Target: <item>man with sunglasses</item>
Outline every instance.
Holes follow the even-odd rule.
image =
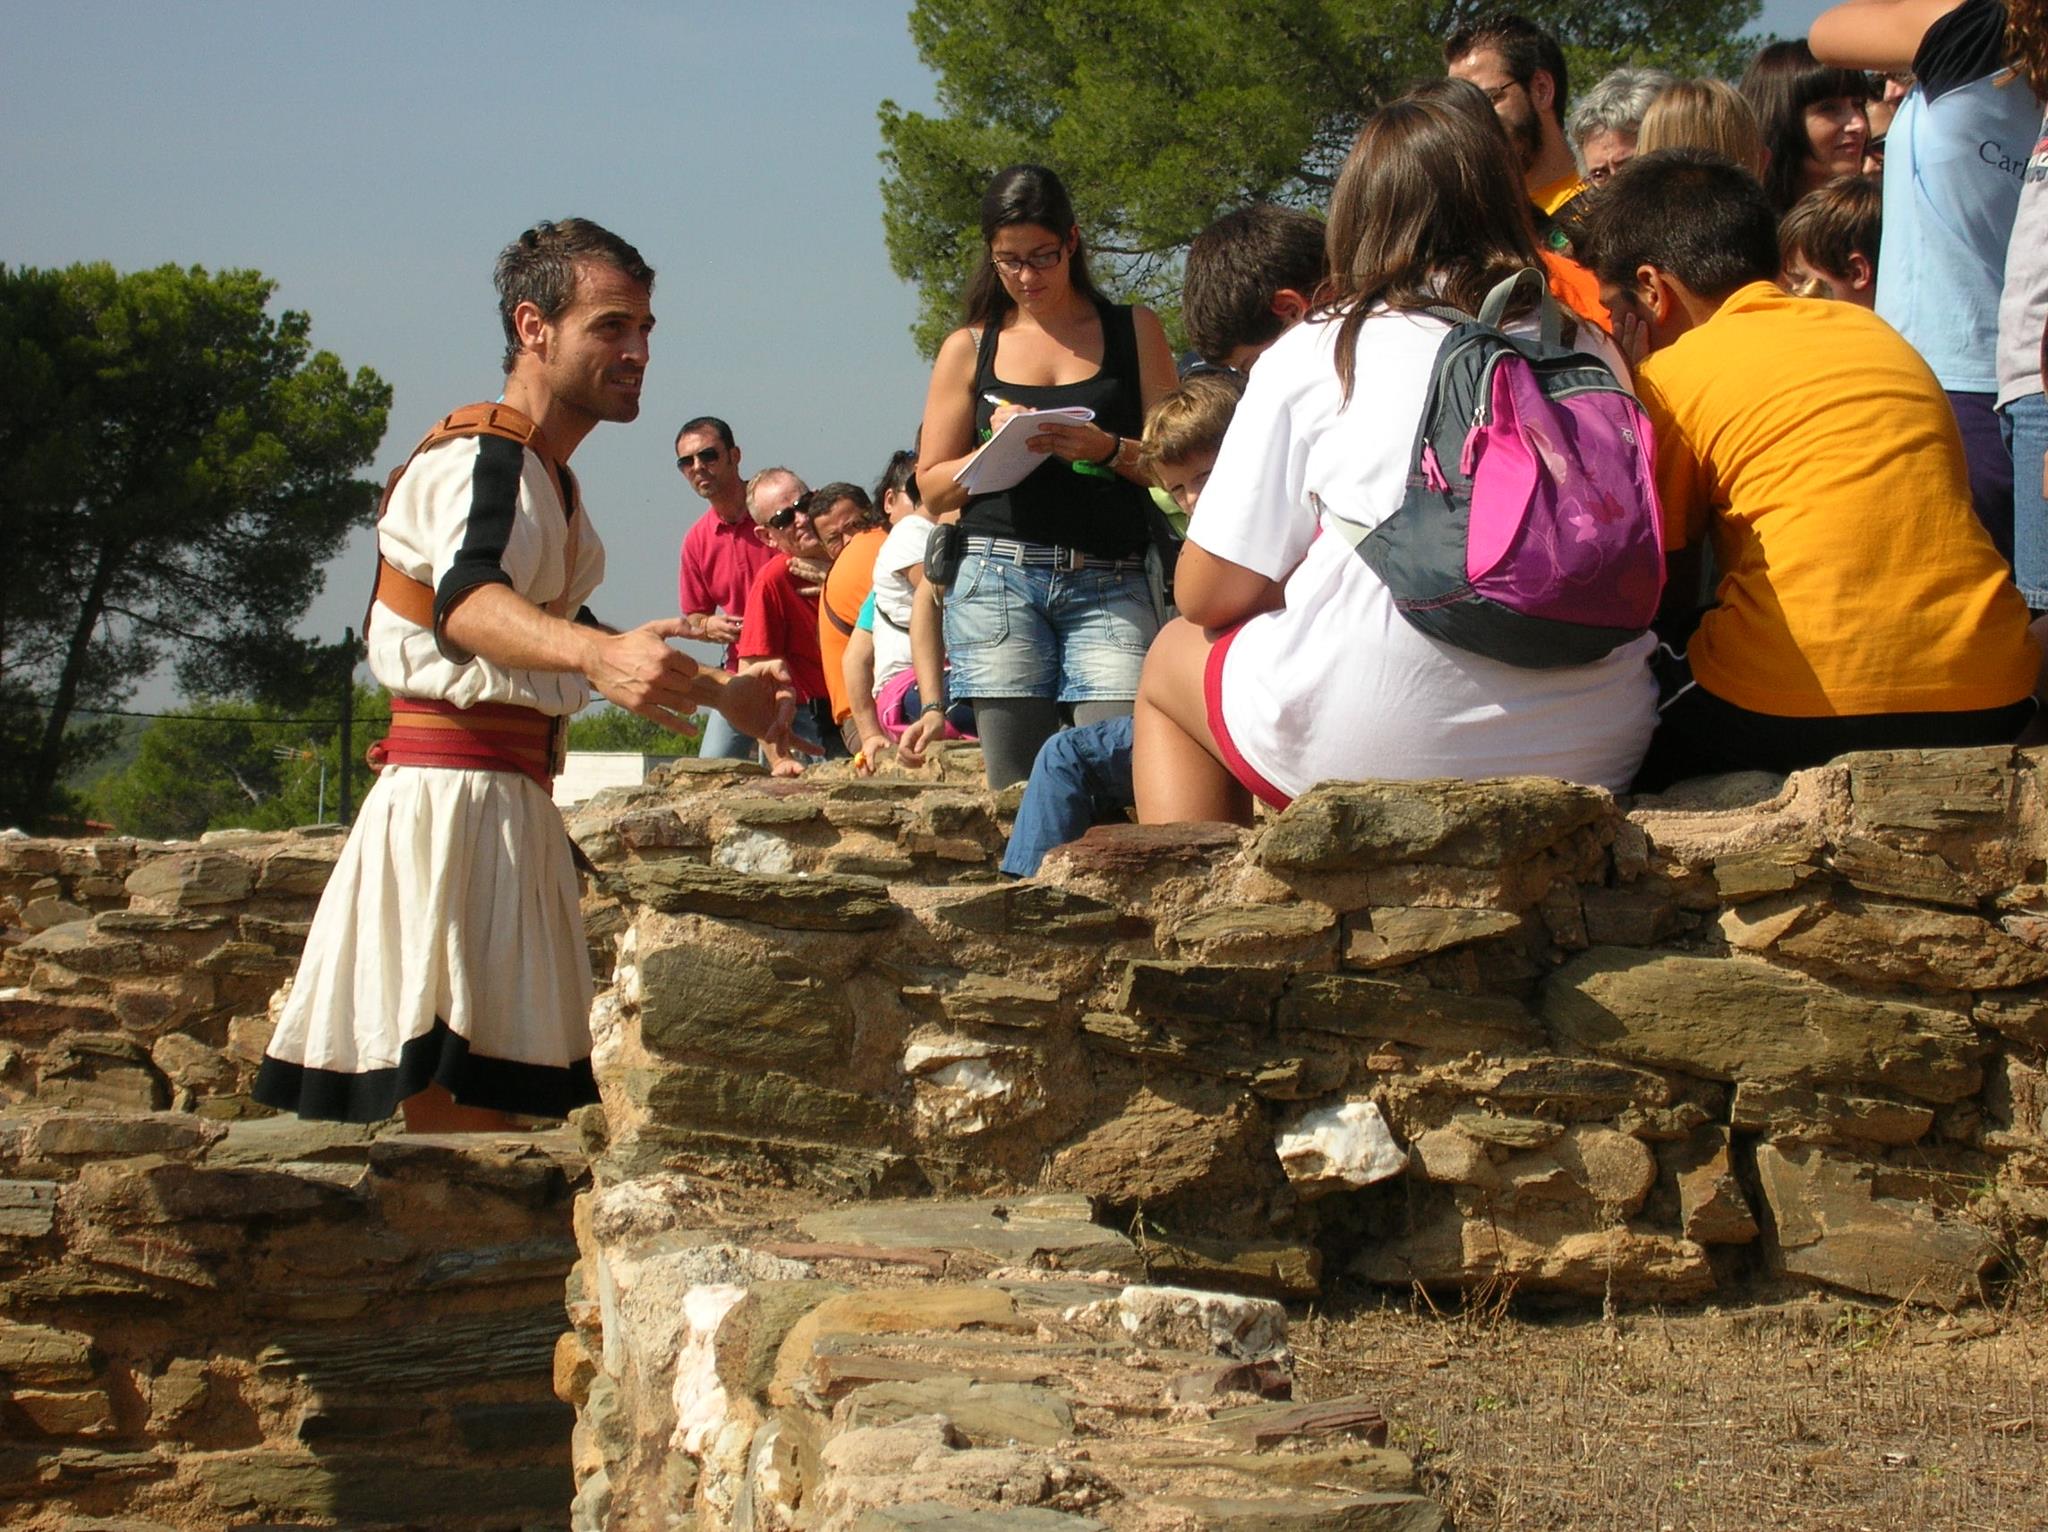
[[[775,553],[759,538],[748,514],[739,453],[730,426],[722,419],[706,415],[687,420],[678,433],[675,445],[678,471],[709,508],[688,530],[681,545],[679,576],[679,610],[697,638],[724,645],[724,667],[729,673],[739,670],[737,647],[749,585]],[[702,758],[752,759],[755,743],[716,711],[707,711],[699,753]]]
[[[743,674],[759,669],[786,674],[799,699],[792,737],[810,753],[832,752],[838,734],[830,726],[830,704],[819,640],[819,592],[831,560],[811,518],[811,491],[793,471],[779,466],[757,474],[746,486],[746,505],[759,539],[771,555],[750,584],[737,648]],[[770,741],[763,744],[770,771],[779,776],[798,776],[803,766],[793,751]]]

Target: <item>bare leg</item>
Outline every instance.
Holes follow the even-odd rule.
[[[1249,825],[1252,821],[1252,798],[1222,764],[1221,754],[1209,726],[1203,694],[1204,671],[1213,640],[1201,629],[1184,619],[1176,619],[1160,631],[1147,655],[1134,710],[1134,774],[1138,815],[1141,823],[1221,821]]]
[[[402,1103],[402,1110],[408,1134],[429,1134],[483,1132],[500,1133],[521,1131],[521,1120],[500,1110],[462,1106],[442,1085],[431,1084]]]

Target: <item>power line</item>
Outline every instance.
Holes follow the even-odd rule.
[[[75,714],[184,722],[262,726],[312,725],[339,727],[343,720],[337,717],[319,718],[251,718],[226,715],[210,715],[186,713],[159,713],[74,706],[69,712]],[[373,715],[352,715],[351,723],[383,723],[387,721],[383,714]],[[25,699],[29,705],[45,711],[51,710],[51,704],[34,699]]]

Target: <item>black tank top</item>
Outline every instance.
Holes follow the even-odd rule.
[[[1146,541],[1146,491],[1117,474],[1087,471],[1051,456],[1011,489],[970,498],[960,522],[969,535],[1007,538],[1074,549],[1098,558],[1127,558],[1141,553]],[[979,343],[974,388],[977,440],[986,440],[995,408],[988,396],[1036,408],[1082,405],[1093,409],[1095,425],[1134,440],[1142,434],[1143,415],[1135,327],[1131,308],[1096,301],[1103,333],[1104,361],[1094,377],[1069,385],[1029,386],[1004,382],[995,375],[998,322],[985,326]]]

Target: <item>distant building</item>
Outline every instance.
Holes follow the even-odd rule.
[[[572,751],[567,752],[563,770],[554,780],[553,799],[558,807],[565,808],[584,801],[605,787],[639,785],[645,781],[652,768],[672,760],[674,756],[622,751]]]

